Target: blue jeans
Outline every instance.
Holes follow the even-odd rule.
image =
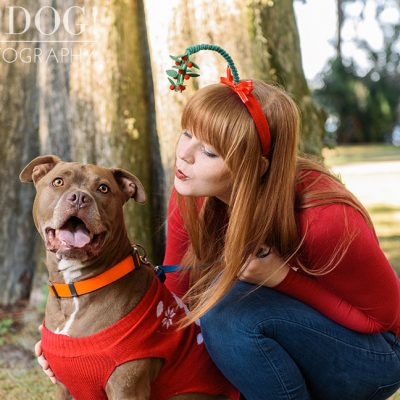
[[[400,344],[399,337],[392,333],[362,334],[346,328],[334,322],[304,303],[270,288],[262,287],[244,296],[256,286],[243,282],[237,282],[224,298],[201,319],[201,325],[206,346],[213,360],[225,376],[237,387],[247,400],[375,400],[386,399],[400,387]]]

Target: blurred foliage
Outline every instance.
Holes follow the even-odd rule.
[[[330,67],[323,79],[324,85],[321,89],[315,90],[314,94],[318,102],[322,104],[327,111],[338,118],[338,122],[336,130],[336,138],[339,143],[383,142],[387,134],[392,131],[399,118],[396,111],[399,104],[400,72],[391,74],[384,70],[378,73],[375,68],[363,77],[359,76],[353,62],[346,67],[339,57],[330,62]]]
[[[365,55],[370,66],[367,71],[363,70],[352,57],[344,58],[340,49],[342,44],[337,45],[337,56],[328,62],[328,67],[322,75],[323,87],[316,90],[314,94],[317,100],[328,112],[333,118],[337,143],[382,142],[386,140],[396,124],[400,121],[399,111],[400,103],[400,54],[399,50],[400,42],[400,1],[386,1],[376,0],[375,5],[375,18],[381,32],[382,40],[382,46],[378,49],[374,48],[364,37],[355,37],[352,41]],[[338,1],[338,5],[342,8],[344,19],[351,18],[356,27],[363,19],[367,1],[357,1],[362,5],[361,11],[357,17],[347,17],[346,12],[346,5],[355,1]],[[383,15],[387,7],[391,7],[392,12],[397,14],[397,18],[389,19]],[[338,30],[343,27],[343,22],[338,26]]]

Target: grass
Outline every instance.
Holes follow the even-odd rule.
[[[26,368],[26,365],[16,366],[13,369],[4,367],[0,368],[0,398],[4,400],[24,400],[28,399],[33,400],[51,400],[55,399],[55,388],[51,383],[47,383],[43,373],[39,368]]]
[[[374,224],[380,243],[382,249],[393,267],[400,277],[400,207],[382,206],[370,206],[367,207]]]
[[[396,272],[400,276],[400,186],[400,175],[398,170],[377,173],[375,167],[365,164],[400,161],[400,147],[381,144],[376,145],[362,145],[340,146],[334,149],[324,149],[323,154],[326,164],[339,172],[341,177],[347,188],[357,195],[360,200],[366,207],[372,219],[382,249]],[[356,173],[347,167],[356,164],[361,166]],[[376,189],[382,191],[383,195],[377,196]],[[373,203],[377,197],[380,203]],[[383,203],[386,198],[387,204]]]
[[[40,369],[32,352],[35,342],[41,338],[37,328],[43,317],[43,306],[32,308],[25,308],[23,312],[16,310],[8,313],[0,312],[0,400],[37,400],[42,399],[51,400],[55,399],[53,386]],[[383,250],[396,271],[400,277],[400,204],[374,204],[368,196],[369,191],[364,191],[364,197],[360,199],[367,207],[372,219]],[[331,167],[345,166],[352,164],[391,161],[400,161],[400,148],[382,145],[368,145],[366,146],[341,146],[331,150],[324,150],[324,155],[327,165]],[[398,176],[394,174],[387,178],[385,193],[392,193],[393,187],[400,186]],[[369,175],[367,170],[361,179],[365,179],[365,184],[373,186],[376,179],[380,179],[379,174]],[[351,191],[353,182],[343,173],[341,177]],[[390,400],[400,400],[400,391],[393,396]],[[35,285],[40,288],[45,280],[37,280],[41,283]]]
[[[400,147],[382,144],[371,144],[367,145],[357,145],[339,146],[333,149],[324,149],[323,152],[327,166],[335,166],[354,163],[363,162],[395,161],[400,161]]]

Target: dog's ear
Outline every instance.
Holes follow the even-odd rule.
[[[50,171],[54,168],[54,167],[58,162],[63,161],[59,157],[52,155],[46,155],[37,157],[30,162],[21,172],[19,176],[20,181],[24,183],[32,182],[36,185],[38,181]]]
[[[121,190],[125,196],[125,202],[132,198],[136,201],[143,204],[146,200],[146,193],[142,184],[138,178],[129,172],[123,169],[117,168],[112,168],[111,170]]]

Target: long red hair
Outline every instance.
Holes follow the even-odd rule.
[[[230,289],[251,254],[255,254],[262,244],[270,245],[285,260],[295,259],[307,273],[318,275],[326,273],[335,267],[343,256],[354,236],[351,232],[339,245],[327,264],[319,267],[302,265],[297,254],[305,237],[300,237],[296,221],[296,209],[336,202],[346,203],[360,211],[366,220],[371,223],[368,213],[358,200],[341,184],[340,180],[327,170],[322,164],[298,155],[300,118],[297,105],[286,92],[275,86],[255,80],[253,93],[259,102],[268,120],[271,134],[271,147],[270,166],[264,174],[260,142],[253,120],[237,94],[223,84],[209,85],[196,92],[188,102],[182,114],[182,128],[190,130],[199,139],[213,146],[232,171],[233,184],[230,202],[226,204],[214,197],[206,197],[200,208],[198,199],[177,194],[178,204],[191,244],[181,263],[190,268],[191,286],[186,296],[192,310],[184,323],[190,323],[205,314]],[[325,190],[313,190],[313,182],[300,192],[295,189],[308,179],[312,170],[320,173],[315,180],[328,179],[332,184]]]

